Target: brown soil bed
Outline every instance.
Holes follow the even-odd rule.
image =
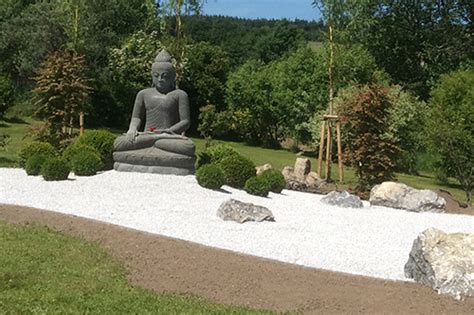
[[[474,297],[463,301],[456,301],[449,297],[439,295],[431,289],[420,284],[389,281],[301,267],[203,246],[189,242],[146,233],[96,221],[30,208],[0,204],[0,220],[15,224],[36,224],[45,225],[54,230],[99,243],[113,256],[127,267],[129,279],[132,285],[144,287],[159,293],[177,293],[198,295],[219,303],[247,306],[254,308],[281,311],[301,311],[305,313],[374,313],[461,314],[474,314]]]

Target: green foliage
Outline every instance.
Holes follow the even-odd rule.
[[[75,175],[82,176],[90,176],[94,175],[103,168],[103,164],[101,160],[100,155],[91,151],[83,151],[79,152],[72,157],[70,164],[71,164],[71,168]]]
[[[87,145],[92,147],[98,151],[100,155],[102,162],[104,165],[104,169],[111,169],[113,166],[113,146],[116,136],[112,133],[108,131],[104,130],[88,130],[84,134],[78,138],[76,143],[79,145]]]
[[[430,103],[431,110],[428,118],[426,131],[431,145],[431,150],[438,153],[441,160],[439,165],[441,169],[446,175],[454,177],[458,180],[466,194],[466,199],[471,203],[474,184],[474,71],[463,71],[461,70],[442,76],[435,89],[432,91]]]
[[[66,161],[61,158],[55,157],[48,157],[43,163],[41,170],[41,174],[46,181],[58,181],[67,179],[70,171],[70,166]]]
[[[216,190],[221,188],[226,182],[225,175],[223,171],[220,166],[213,164],[207,164],[199,168],[196,173],[196,178],[200,186],[207,188]]]
[[[6,134],[0,134],[0,149],[5,149],[6,146],[10,143],[11,139],[10,135]]]
[[[14,88],[13,84],[11,80],[8,76],[1,74],[0,75],[0,120],[2,120],[4,116],[4,115],[8,109],[12,105],[14,98]]]
[[[96,242],[86,242],[83,238],[70,236],[39,225],[17,225],[0,222],[0,280],[0,298],[3,314],[29,314],[33,313],[52,314],[83,314],[88,313],[111,314],[266,314],[266,312],[238,307],[214,304],[204,299],[187,295],[171,294],[160,295],[148,290],[130,284],[127,278],[126,268],[119,263],[118,259],[110,256],[105,249]]]
[[[50,156],[44,154],[38,153],[33,155],[28,158],[25,164],[25,170],[27,174],[28,175],[32,176],[36,176],[40,174],[42,166],[44,163]]]
[[[256,171],[255,168],[255,164],[249,159],[238,154],[236,155],[229,155],[224,157],[217,163],[222,169],[225,175],[226,183],[229,186],[236,188],[243,188],[247,180],[255,175]]]
[[[394,140],[387,137],[389,126],[390,109],[393,105],[389,96],[389,89],[378,85],[361,86],[355,94],[338,108],[338,113],[344,125],[344,133],[347,138],[346,145],[346,152],[345,156],[346,162],[356,169],[356,173],[358,177],[357,189],[360,191],[367,191],[374,185],[385,181],[394,179],[394,175],[395,159],[400,151]]]
[[[254,195],[265,197],[267,197],[271,189],[270,184],[266,179],[261,176],[253,176],[246,181],[244,186],[244,190],[248,193]]]
[[[20,167],[24,167],[27,159],[32,156],[36,154],[42,154],[48,156],[54,156],[56,155],[56,151],[54,147],[49,143],[41,142],[33,141],[35,142],[30,142],[23,145],[21,147],[19,154],[19,163]]]
[[[224,111],[218,112],[215,105],[210,104],[200,108],[199,121],[199,125],[198,130],[203,138],[209,139],[219,137],[224,137],[229,135],[232,130],[236,116],[232,112],[228,111]]]
[[[207,153],[206,151],[198,152],[196,164],[195,166],[196,170],[197,170],[203,166],[211,163],[211,157]]]
[[[53,52],[44,62],[36,78],[36,87],[33,91],[37,97],[38,108],[35,115],[46,122],[51,140],[53,144],[58,145],[64,140],[71,137],[71,130],[74,126],[74,122],[78,117],[88,99],[90,89],[86,75],[87,67],[84,57],[73,52],[69,51]]]
[[[269,169],[260,174],[261,175],[257,176],[263,178],[261,179],[267,182],[270,188],[270,191],[276,193],[281,193],[281,192],[286,186],[286,181],[283,175],[279,170],[273,169]]]
[[[91,146],[86,144],[82,144],[77,142],[74,142],[66,148],[62,153],[62,156],[66,161],[71,162],[75,155],[76,155],[81,152],[90,152],[99,156],[100,158],[100,153],[98,150]]]
[[[207,154],[210,158],[210,163],[218,163],[228,156],[238,156],[239,154],[233,147],[227,144],[218,144],[208,148],[206,152]]]

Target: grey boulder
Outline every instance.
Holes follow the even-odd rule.
[[[413,244],[408,261],[404,268],[405,276],[413,279],[417,282],[430,286],[442,294],[447,294],[459,300],[469,296],[474,296],[474,234],[460,233],[447,234],[440,230],[434,228],[430,228],[419,235]]]
[[[268,208],[261,206],[255,205],[251,203],[246,203],[233,199],[229,199],[220,205],[217,211],[217,216],[226,221],[230,220],[235,221],[239,223],[243,223],[249,221],[261,222],[262,221],[275,221],[272,212]]]
[[[391,182],[385,182],[381,184],[374,186],[371,191],[369,200],[371,205],[376,205],[406,210],[416,212],[445,212],[446,200],[431,190],[418,190],[401,183]]]
[[[363,204],[359,197],[351,194],[349,192],[345,191],[342,192],[332,191],[320,200],[323,202],[330,205],[333,205],[341,207],[350,208],[362,208]]]

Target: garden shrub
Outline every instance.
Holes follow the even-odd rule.
[[[245,182],[244,189],[247,193],[254,195],[265,197],[267,197],[269,192],[271,191],[271,189],[270,182],[264,177],[260,175],[252,177]]]
[[[84,133],[84,135],[80,136],[77,141],[77,144],[81,144],[88,145],[96,149],[100,153],[101,159],[104,165],[104,169],[112,169],[113,165],[113,144],[116,138],[114,134],[108,131],[104,130],[92,130]]]
[[[387,136],[390,125],[389,121],[390,115],[390,111],[393,105],[392,100],[389,95],[390,89],[379,85],[368,85],[360,87],[357,93],[356,93],[338,108],[338,113],[344,125],[344,136],[347,138],[345,159],[348,164],[355,168],[358,179],[356,189],[359,191],[365,191],[370,190],[372,186],[389,180],[393,180],[395,176],[394,171],[396,158],[400,155],[400,150],[393,138]]]
[[[234,148],[229,145],[225,144],[219,144],[212,146],[205,152],[209,155],[210,159],[210,163],[217,163],[219,162],[226,157],[231,156],[236,156],[240,154],[234,149]]]
[[[62,156],[66,161],[71,162],[74,157],[79,153],[84,152],[90,152],[95,154],[99,156],[100,158],[100,152],[92,146],[84,144],[81,144],[77,142],[75,142],[70,145],[63,151]]]
[[[439,158],[438,166],[440,171],[447,176],[456,178],[464,191],[466,195],[466,199],[468,203],[472,203],[472,193],[474,189],[474,85],[474,72],[460,70],[442,76],[436,86],[431,93],[430,106],[431,110],[427,119],[427,125],[426,132],[432,154],[437,154]]]
[[[237,188],[244,188],[245,182],[256,174],[255,165],[252,161],[244,157],[239,154],[232,154],[223,158],[218,164],[224,172],[227,185]]]
[[[265,171],[261,174],[258,176],[263,178],[263,180],[267,181],[270,188],[270,191],[276,193],[281,193],[281,192],[286,186],[286,181],[283,175],[280,171],[274,169],[270,169]]]
[[[48,157],[41,167],[41,174],[46,181],[52,181],[67,180],[70,170],[69,164],[64,159],[56,157]]]
[[[71,168],[75,175],[82,176],[90,176],[95,175],[98,171],[102,169],[103,165],[100,157],[97,153],[90,151],[83,151],[78,153],[73,156],[70,162]]]
[[[43,165],[46,160],[49,156],[46,155],[41,153],[36,153],[28,158],[25,164],[25,170],[28,176],[36,176],[40,174],[42,165]]]
[[[204,152],[200,152],[197,157],[196,166],[195,164],[196,170],[197,170],[203,166],[211,163],[211,158],[209,154],[205,151]]]
[[[0,74],[0,119],[2,119],[8,109],[12,104],[14,100],[14,85],[10,77],[2,74]]]
[[[19,154],[19,163],[21,167],[24,167],[27,159],[35,154],[39,153],[43,154],[47,156],[54,156],[56,155],[56,151],[55,149],[50,143],[34,141],[34,142],[27,143],[21,147]]]
[[[200,186],[211,189],[218,189],[222,187],[225,183],[225,175],[222,169],[218,165],[212,164],[207,164],[199,168],[196,173],[196,178]]]

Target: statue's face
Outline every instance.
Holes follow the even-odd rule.
[[[173,72],[167,69],[162,69],[153,67],[152,72],[152,76],[153,84],[157,89],[158,91],[166,93],[174,89],[174,84],[175,76]]]

